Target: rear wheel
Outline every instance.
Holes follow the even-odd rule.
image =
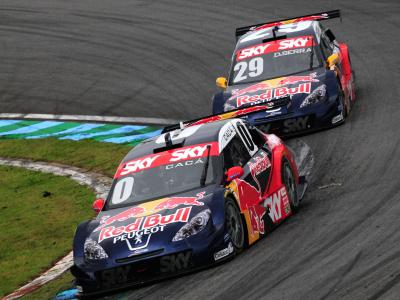
[[[227,198],[225,202],[225,225],[226,231],[229,235],[236,252],[240,252],[243,249],[245,241],[244,228],[240,212],[236,204],[231,198]]]
[[[285,185],[291,209],[293,212],[297,212],[299,208],[299,200],[297,194],[297,188],[294,174],[293,173],[292,169],[289,163],[286,159],[284,159],[282,167],[282,178],[284,185]]]

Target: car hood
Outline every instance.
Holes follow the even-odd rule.
[[[224,110],[228,111],[239,108],[243,106],[271,103],[271,108],[275,107],[273,104],[276,99],[284,98],[290,96],[291,101],[297,101],[303,99],[319,86],[325,82],[326,72],[324,68],[314,69],[314,70],[297,74],[292,76],[280,77],[246,85],[241,85],[231,86],[227,88],[228,98],[225,104]]]
[[[179,229],[187,223],[194,216],[198,213],[210,207],[216,186],[210,186],[201,188],[172,196],[143,203],[133,206],[110,210],[102,212],[98,215],[97,220],[99,224],[90,234],[90,238],[100,244],[109,256],[114,259],[125,258],[137,254],[150,251],[156,251],[164,248],[168,243],[172,243],[172,239]]]

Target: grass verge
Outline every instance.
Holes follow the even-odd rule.
[[[68,252],[71,248],[73,233],[78,223],[92,216],[91,205],[94,195],[86,188],[78,185],[69,179],[16,168],[0,167],[0,196],[0,225],[9,229],[1,232],[0,237],[2,241],[0,248],[0,273],[2,278],[8,274],[8,279],[0,283],[0,296],[13,291],[17,286],[38,275],[51,264]],[[1,140],[0,145],[0,157],[31,159],[35,161],[42,161],[55,162],[78,167],[103,174],[112,177],[119,163],[132,146],[98,142],[91,140],[77,141],[59,140],[50,138],[39,140]],[[67,272],[55,280],[45,285],[24,298],[29,299],[51,299],[59,292],[72,287],[72,276]],[[8,244],[16,242],[14,250],[20,260],[18,270],[11,251],[4,252],[3,248],[8,248]],[[42,191],[48,191],[52,193],[51,197],[42,198]],[[31,254],[27,253],[23,254],[20,250],[31,249]],[[41,258],[31,259],[32,254]],[[31,232],[23,229],[28,227]],[[56,228],[53,223],[57,223]]]
[[[2,140],[0,143],[0,157],[17,158],[22,158],[31,159],[37,161],[42,161],[55,162],[78,167],[91,171],[98,172],[108,176],[112,177],[119,163],[126,154],[132,147],[132,146],[100,142],[91,140],[75,141],[63,140],[59,140],[52,138],[47,139],[35,140]]]
[[[94,194],[89,188],[80,185],[68,178],[35,172],[20,168],[0,166],[0,227],[4,229],[0,231],[0,278],[0,297],[13,291],[19,286],[34,278],[71,250],[72,239],[76,226],[80,222],[93,216],[91,205]]]

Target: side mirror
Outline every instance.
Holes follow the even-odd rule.
[[[226,177],[226,180],[229,182],[233,180],[242,176],[244,172],[243,168],[240,166],[236,166],[229,168],[227,172],[225,173]]]
[[[97,214],[103,209],[105,202],[105,200],[101,198],[98,198],[100,199],[97,199],[93,202],[93,206],[92,207],[96,214]]]
[[[339,62],[340,58],[339,60],[339,55],[335,53],[335,54],[330,55],[327,59],[327,67],[330,68],[332,67]]]
[[[227,79],[224,77],[219,77],[216,79],[216,83],[217,87],[219,87],[223,89],[226,89],[227,85]]]
[[[334,35],[330,29],[326,29],[325,31],[325,35],[329,38],[330,42],[334,42],[335,38],[335,37]]]

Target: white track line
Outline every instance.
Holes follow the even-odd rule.
[[[0,113],[0,119],[17,119],[40,120],[51,120],[68,121],[91,122],[115,123],[130,124],[157,125],[169,125],[178,124],[181,120],[169,119],[158,118],[136,117],[127,117],[105,116],[79,115],[67,115],[45,114],[39,114],[5,113]]]
[[[68,176],[73,180],[83,185],[87,185],[95,191],[98,197],[105,197],[108,192],[112,179],[103,175],[91,172],[88,172],[82,169],[58,164],[42,162],[34,162],[29,160],[19,159],[0,158],[0,165],[4,165],[24,168],[36,171],[62,176]],[[43,285],[59,276],[71,267],[73,263],[73,255],[71,251],[69,254],[55,264],[54,266],[32,281],[18,289],[12,293],[1,299],[6,300],[16,299],[34,291]]]

